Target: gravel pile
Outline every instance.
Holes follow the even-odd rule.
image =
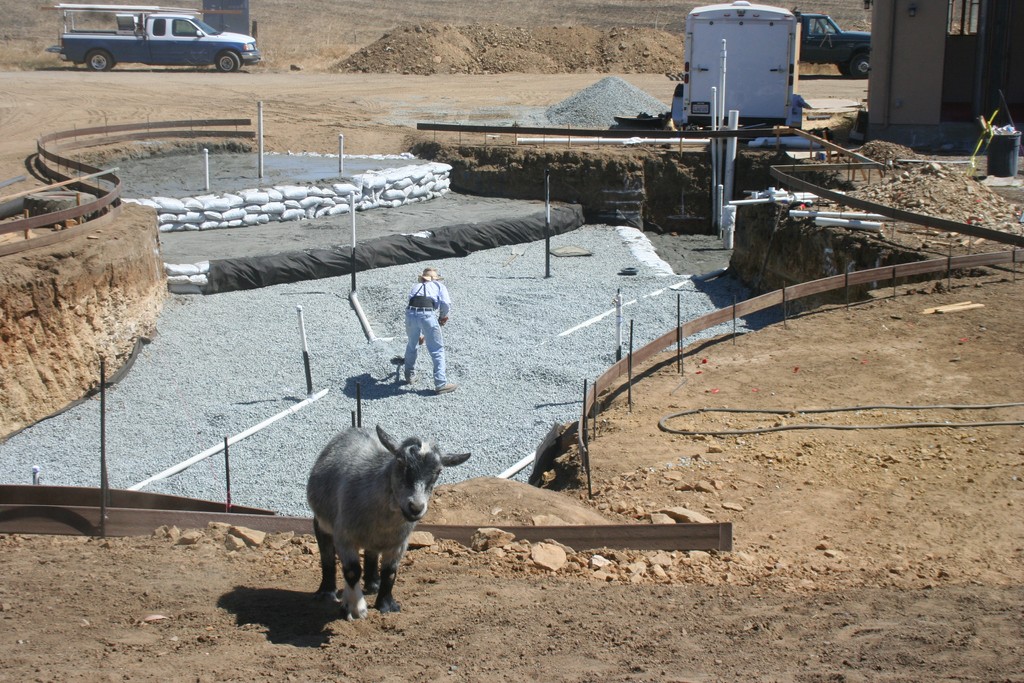
[[[614,362],[616,338],[612,299],[619,287],[624,298],[624,340],[633,319],[636,348],[676,325],[677,291],[686,320],[745,295],[729,277],[703,282],[673,274],[638,230],[592,225],[552,239],[552,246],[578,246],[593,252],[587,257],[551,258],[552,277],[544,278],[544,242],[502,248],[436,262],[455,300],[450,324],[445,328],[450,380],[460,385],[456,393],[434,396],[428,355],[421,354],[418,364],[420,382],[412,387],[399,384],[393,358],[404,354],[403,300],[424,264],[412,264],[365,272],[358,276],[359,299],[378,339],[369,343],[348,302],[349,276],[210,296],[173,296],[159,318],[157,336],[142,351],[127,378],[106,392],[106,452],[111,487],[128,488],[295,406],[307,397],[297,307],[302,305],[315,392],[328,388],[327,395],[229,447],[233,503],[273,509],[283,514],[308,515],[303,489],[311,463],[333,434],[351,424],[359,395],[363,426],[383,425],[397,439],[415,434],[432,437],[448,452],[473,452],[468,463],[445,472],[444,482],[497,474],[532,453],[552,425],[577,419],[584,379],[593,379]],[[93,399],[36,425],[0,444],[0,479],[6,483],[29,483],[33,466],[40,465],[44,484],[97,487],[100,479],[100,404]],[[224,454],[216,453],[179,474],[152,483],[142,490],[217,500],[225,498]],[[639,268],[636,277],[617,274],[628,265]],[[525,481],[529,468],[515,477]]]
[[[554,125],[570,125],[575,127],[598,128],[615,126],[614,116],[637,116],[644,113],[654,116],[664,113],[669,107],[644,91],[617,77],[606,77],[547,109],[546,114],[548,120]]]

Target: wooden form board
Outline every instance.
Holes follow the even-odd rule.
[[[534,542],[552,540],[577,550],[604,548],[647,550],[732,550],[732,523],[726,522],[706,524],[644,524],[577,526],[499,526],[519,539]],[[211,522],[221,522],[260,530],[270,533],[290,531],[299,534],[312,534],[312,520],[307,518],[254,514],[122,508],[108,508],[105,529],[106,536],[147,536],[162,525],[203,529]],[[64,506],[21,504],[0,504],[0,533],[72,535],[101,535],[104,529],[100,522],[100,509],[92,506]],[[417,530],[429,532],[437,538],[452,540],[468,547],[479,526],[419,524]]]

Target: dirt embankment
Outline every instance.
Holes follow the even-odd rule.
[[[82,397],[84,388],[99,386],[100,361],[104,359],[108,378],[125,363],[138,338],[152,335],[166,292],[156,228],[151,210],[129,205],[124,207],[118,220],[108,226],[48,247],[40,247],[4,257],[4,267],[0,271],[0,394],[0,436],[7,435],[67,406]]]

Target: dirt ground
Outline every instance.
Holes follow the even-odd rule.
[[[929,406],[1019,403],[1024,382],[1023,272],[1016,272],[992,269],[950,281],[881,290],[871,302],[816,310],[757,333],[688,349],[681,375],[672,357],[639,372],[630,407],[621,391],[601,415],[591,447],[593,500],[578,483],[558,493],[477,481],[437,492],[431,519],[493,525],[529,522],[539,515],[595,512],[614,522],[650,523],[659,510],[680,507],[735,526],[733,553],[561,550],[515,542],[479,552],[442,541],[408,552],[394,592],[404,611],[348,623],[310,597],[320,578],[312,536],[270,536],[251,548],[223,529],[157,531],[150,537],[118,539],[0,535],[0,681],[435,681],[787,681],[800,682],[923,681],[1024,681],[1024,449],[1020,425],[959,427],[958,423],[1021,422],[1022,407],[958,410]],[[154,73],[125,71],[106,74],[63,72],[0,74],[0,98],[5,134],[0,143],[0,177],[16,176],[39,133],[79,125],[210,115],[253,115],[257,99],[266,102],[268,149],[332,152],[342,130],[350,153],[404,152],[412,131],[402,124],[463,108],[545,106],[597,81],[595,74],[470,76]],[[914,412],[883,408],[825,415],[709,413],[686,417],[666,417],[692,408],[783,410],[894,405],[919,407]],[[787,426],[813,421],[840,426],[903,425],[892,429],[797,429],[735,436],[683,435],[659,430],[662,418],[669,429],[697,431]],[[817,78],[818,97],[860,99],[865,83]],[[667,100],[673,84],[663,76],[627,75],[627,80]],[[925,313],[927,308],[968,301],[983,305],[951,313]]]

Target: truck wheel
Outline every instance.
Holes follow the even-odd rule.
[[[866,78],[869,76],[870,68],[870,63],[868,55],[864,54],[860,54],[854,56],[851,60],[848,67],[849,75],[855,78]]]
[[[114,61],[110,53],[104,50],[92,50],[87,54],[85,63],[88,69],[94,71],[109,71],[114,65]]]
[[[237,71],[241,65],[241,59],[237,54],[231,51],[225,51],[217,55],[215,65],[218,71],[225,73]]]

